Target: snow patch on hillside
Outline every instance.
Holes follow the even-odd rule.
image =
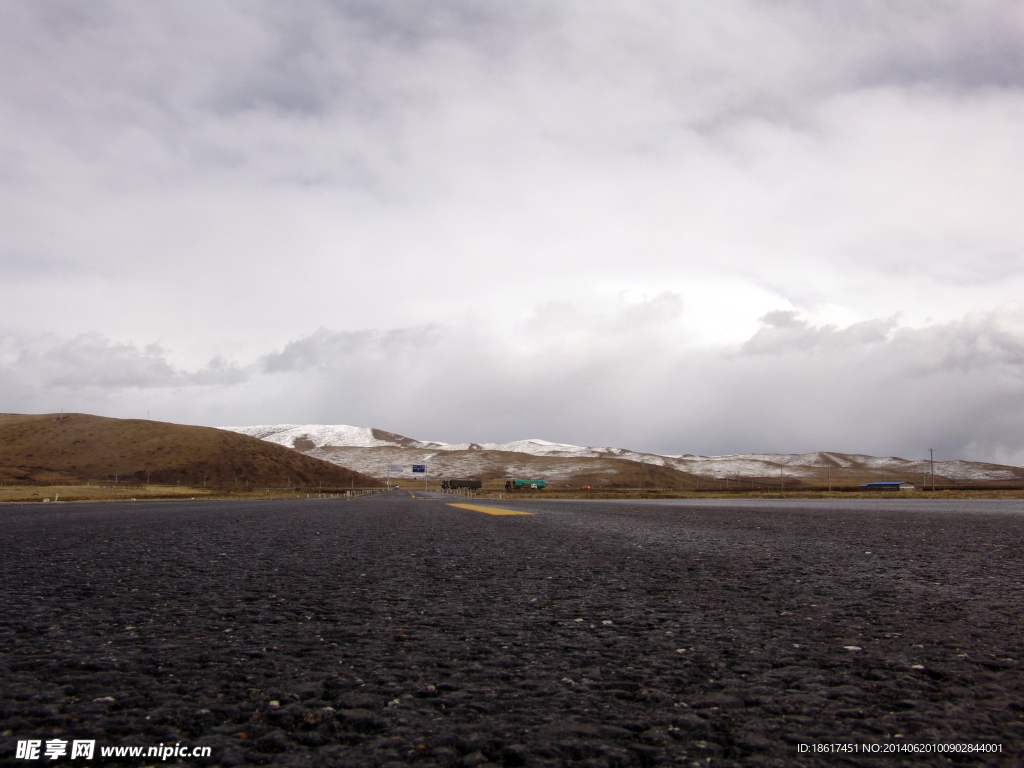
[[[767,478],[784,477],[801,478],[820,477],[828,466],[836,470],[867,470],[892,474],[892,479],[919,479],[931,469],[928,461],[912,461],[900,458],[824,452],[797,454],[742,454],[719,456],[704,456],[688,454],[664,455],[638,452],[619,448],[582,446],[532,439],[501,443],[465,443],[453,444],[418,440],[377,429],[344,425],[309,425],[279,424],[221,428],[308,452],[312,455],[339,463],[339,455],[329,449],[362,448],[390,448],[402,450],[390,459],[393,463],[423,463],[432,459],[432,471],[458,471],[469,473],[495,467],[495,457],[483,458],[486,453],[499,452],[551,459],[619,459],[651,465],[668,467],[695,475],[713,478]],[[935,463],[935,473],[941,477],[965,480],[1009,480],[1022,476],[1018,468],[957,460]],[[508,474],[528,474],[528,466],[516,459],[506,460]],[[357,470],[380,476],[380,458],[366,458],[367,465]],[[550,466],[547,471],[566,478],[575,471],[572,464]],[[445,454],[469,454],[447,460]],[[355,461],[355,456],[346,453],[346,461]],[[470,457],[476,452],[482,453],[478,461]]]
[[[306,425],[281,424],[277,425],[262,425],[243,427],[236,426],[220,427],[222,429],[247,435],[289,447],[294,447],[297,440],[308,440],[317,448],[326,446],[375,447],[395,445],[394,443],[376,438],[372,429],[347,425]]]

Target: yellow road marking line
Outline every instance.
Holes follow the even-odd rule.
[[[534,513],[510,510],[501,508],[455,503],[449,503],[448,506],[482,513],[497,516],[506,516],[533,515]]]

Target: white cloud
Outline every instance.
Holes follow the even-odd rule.
[[[473,429],[467,439],[519,438],[527,427],[559,441],[576,438],[666,448],[692,436],[709,450],[800,449],[838,441],[875,453],[892,442],[871,413],[916,414],[901,441],[947,440],[987,455],[1021,450],[993,416],[987,436],[963,423],[928,438],[926,414],[955,402],[1014,403],[1018,330],[1012,313],[992,313],[1024,292],[1024,226],[1015,203],[1024,197],[1024,16],[1017,2],[876,3],[462,2],[342,3],[7,4],[0,7],[0,92],[5,124],[0,134],[1,332],[30,354],[3,375],[39,387],[4,389],[0,408],[45,402],[50,391],[89,392],[111,414],[184,387],[165,406],[187,419],[221,423],[224,408],[236,409],[234,421],[293,421],[362,421],[406,432]],[[812,404],[821,389],[844,392],[842,415]],[[132,339],[161,339],[157,353],[134,345]],[[457,415],[430,422],[436,404]],[[130,403],[105,392],[135,392]]]
[[[784,354],[788,352],[843,352],[852,348],[886,342],[896,325],[898,317],[865,321],[840,329],[834,324],[816,327],[801,319],[796,311],[776,310],[764,315],[761,320],[764,326],[753,335],[741,348],[742,352],[753,355],[760,354]]]
[[[419,328],[370,331],[341,332],[320,328],[309,336],[291,341],[279,352],[270,352],[262,357],[262,369],[269,373],[274,373],[315,369],[326,371],[343,369],[406,355],[410,352],[436,348],[440,340],[439,329],[433,325]]]
[[[50,335],[27,339],[7,336],[2,339],[3,363],[0,373],[10,386],[24,392],[32,389],[47,397],[54,391],[77,392],[93,389],[107,392],[136,389],[203,386],[230,386],[244,381],[247,375],[218,354],[203,367],[192,372],[175,369],[167,359],[167,350],[154,343],[141,348],[137,345],[113,342],[95,331],[66,340]]]
[[[584,313],[569,305],[543,308],[511,338],[490,328],[433,326],[386,331],[337,332],[323,328],[239,367],[216,360],[192,373],[173,369],[161,348],[117,345],[96,337],[18,341],[8,336],[0,378],[25,410],[56,410],[42,403],[100,402],[105,408],[138,409],[141,403],[156,403],[163,418],[196,421],[214,413],[217,422],[352,423],[383,428],[418,438],[456,442],[504,441],[529,437],[675,453],[791,452],[826,450],[919,457],[924,448],[936,447],[947,457],[1019,462],[1024,459],[1020,438],[1024,415],[1024,312],[1013,306],[923,328],[897,327],[893,317],[846,326],[815,326],[791,312],[769,313],[759,331],[741,345],[714,348],[679,345],[667,331],[675,313],[624,331],[621,318],[656,310],[672,298],[658,297],[605,316]]]

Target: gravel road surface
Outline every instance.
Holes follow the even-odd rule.
[[[49,765],[152,764],[160,761],[101,757],[100,746],[211,746],[211,757],[178,760],[182,765],[435,766],[873,765],[1020,764],[1024,759],[1024,620],[1024,505],[1010,501],[930,503],[904,499],[857,502],[470,502],[535,513],[501,517],[450,506],[451,497],[414,498],[406,491],[358,499],[41,505],[0,507],[0,765],[29,765],[15,755],[18,740],[97,740],[95,759],[39,760]],[[906,753],[907,745],[999,745],[997,753]]]

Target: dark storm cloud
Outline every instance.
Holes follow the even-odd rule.
[[[1024,337],[1021,326],[1022,313],[1007,310],[997,312],[973,313],[961,321],[915,329],[902,330],[895,335],[894,342],[908,358],[915,359],[918,370],[937,371],[955,371],[975,373],[996,371],[1024,380]]]
[[[908,84],[935,85],[967,90],[982,88],[1019,88],[1024,86],[1024,53],[1019,44],[1024,29],[1024,14],[1016,3],[983,3],[975,6],[957,3],[936,3],[930,8],[888,5],[888,9],[900,22],[891,29],[891,34],[904,35],[903,43],[864,67],[864,82],[871,84]],[[866,27],[880,21],[861,17]]]
[[[464,2],[383,4],[298,2],[289,4],[183,3],[142,10],[126,3],[58,4],[6,9],[8,57],[38,55],[54,45],[56,71],[75,82],[91,82],[103,99],[91,105],[79,101],[76,93],[55,91],[62,83],[34,79],[38,92],[17,95],[41,107],[44,93],[60,96],[45,108],[110,119],[147,120],[155,108],[170,130],[188,128],[186,110],[234,113],[280,112],[315,118],[337,113],[387,129],[386,121],[404,121],[426,110],[448,110],[446,100],[483,75],[501,92],[533,66],[550,69],[548,87],[567,93],[590,80],[607,87],[594,104],[611,109],[622,90],[634,88],[666,98],[680,119],[702,125],[727,117],[785,117],[792,106],[856,88],[925,84],[973,89],[1019,87],[1024,77],[1020,41],[1024,26],[1018,6],[1006,3],[934,4],[925,13],[920,7],[870,3],[820,6],[797,3],[740,3],[714,9],[703,4],[527,3],[515,5]],[[452,66],[480,68],[444,79],[427,77],[433,69]],[[589,91],[582,89],[563,106],[572,107]],[[138,100],[139,109],[119,96],[121,90]]]

